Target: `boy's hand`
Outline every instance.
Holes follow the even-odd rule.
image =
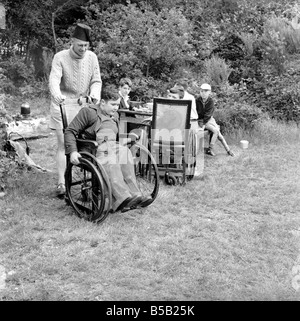
[[[81,154],[76,151],[75,151],[73,152],[72,152],[70,156],[70,160],[72,164],[77,165],[80,163],[79,158],[81,158]]]

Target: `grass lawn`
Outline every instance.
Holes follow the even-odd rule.
[[[102,224],[98,225],[81,220],[75,216],[73,210],[62,200],[55,198],[54,191],[56,180],[54,157],[55,151],[54,135],[48,138],[31,141],[32,157],[36,163],[52,171],[47,173],[29,172],[10,183],[12,187],[0,202],[0,266],[6,278],[0,291],[0,300],[6,301],[19,300],[224,300],[299,300],[300,296],[295,282],[300,262],[300,186],[299,182],[300,164],[300,140],[261,143],[253,138],[247,150],[239,149],[236,137],[229,140],[237,157],[228,157],[219,144],[216,157],[204,156],[204,173],[201,179],[193,180],[183,187],[161,185],[158,198],[150,207],[123,213],[111,214]]]

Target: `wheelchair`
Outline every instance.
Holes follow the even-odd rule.
[[[153,105],[153,118],[151,128],[151,151],[157,163],[160,177],[164,179],[166,184],[171,185],[185,185],[187,181],[191,181],[194,177],[196,164],[196,134],[190,128],[191,100],[177,100],[162,98],[154,98]]]
[[[80,139],[76,139],[78,151],[81,155],[80,162],[78,165],[71,164],[69,155],[66,156],[66,163],[65,178],[66,194],[65,198],[68,204],[72,206],[77,216],[85,220],[97,223],[103,222],[112,211],[112,204],[113,200],[111,184],[108,175],[103,166],[97,160],[96,155],[98,144],[96,141]],[[151,196],[152,200],[147,206],[148,206],[154,201],[158,194],[159,186],[159,178],[158,169],[154,158],[148,149],[136,142],[132,141],[127,144],[133,156],[135,174],[138,185],[141,192],[144,196]],[[64,132],[68,125],[68,118],[66,104],[60,104]]]
[[[138,141],[149,149],[156,161],[160,178],[164,180],[167,185],[184,185],[194,177],[196,164],[196,134],[190,128],[191,100],[177,100],[162,98],[154,98],[153,103],[153,111],[151,120],[145,122],[137,119],[127,118],[124,116],[130,124],[135,123],[137,127],[140,131],[137,130]],[[133,114],[144,114],[140,112],[130,112]],[[150,114],[145,113],[146,116]]]

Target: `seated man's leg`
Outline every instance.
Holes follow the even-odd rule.
[[[118,159],[116,156],[114,147],[113,149],[109,148],[108,154],[103,153],[103,155],[97,154],[97,158],[99,162],[103,165],[110,179],[111,186],[112,190],[113,199],[115,200],[112,207],[115,212],[118,208],[125,200],[134,196],[140,196],[141,194],[139,191],[135,193],[130,190],[124,180],[124,179],[120,164],[118,163]]]
[[[212,136],[210,140],[208,153],[213,154],[213,151],[212,151],[219,134],[219,129],[218,127],[213,125],[214,124],[207,123],[205,126],[205,128],[212,132]]]
[[[125,146],[123,146],[119,145],[119,158],[121,171],[125,181],[131,193],[135,195],[136,194],[140,194],[141,196],[141,193],[137,184],[134,168],[134,163],[132,154],[130,150]]]
[[[130,150],[125,146],[119,145],[119,160],[120,166],[124,179],[125,183],[126,183],[130,193],[136,197],[140,198],[140,203],[137,204],[138,207],[145,207],[152,203],[152,197],[149,195],[142,195],[142,194],[138,186],[135,174],[133,156]],[[130,209],[125,207],[123,211],[129,210]]]
[[[224,137],[221,133],[222,132],[219,132],[218,139],[222,144],[227,152],[230,150],[230,149]]]
[[[229,156],[235,156],[233,152],[230,149],[224,137],[221,133],[220,131],[218,138],[218,139],[222,144],[224,147],[226,151]]]

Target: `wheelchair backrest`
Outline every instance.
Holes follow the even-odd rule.
[[[171,141],[175,143],[182,144],[185,142],[188,134],[188,130],[190,127],[190,120],[191,108],[192,100],[178,100],[162,98],[154,98],[153,105],[153,113],[151,133],[152,139],[154,141],[165,141],[163,142]]]
[[[81,106],[78,102],[78,99],[66,99],[66,101],[61,104],[60,103],[60,108],[62,119],[63,127],[63,131],[66,129],[73,119],[77,114],[82,107],[86,107],[89,106],[87,102],[82,103]]]

